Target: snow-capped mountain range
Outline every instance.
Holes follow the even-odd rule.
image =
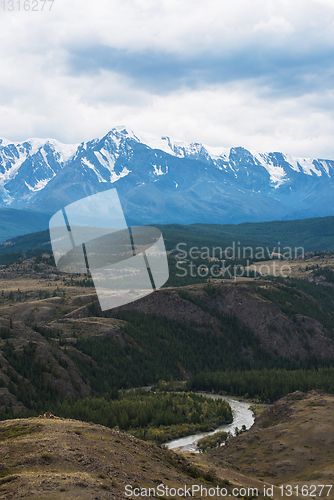
[[[205,146],[199,143],[187,143],[167,137],[159,137],[142,133],[138,134],[125,127],[116,127],[102,138],[71,145],[63,144],[54,139],[30,139],[21,143],[14,143],[0,138],[0,207],[17,208],[28,208],[52,214],[69,203],[94,193],[116,187],[129,223],[192,223],[197,222],[232,223],[326,216],[334,214],[334,160],[296,158],[282,153],[264,153],[247,150],[241,147],[231,148]]]

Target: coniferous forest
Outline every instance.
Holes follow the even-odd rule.
[[[104,397],[87,398],[73,402],[68,399],[54,406],[54,410],[59,416],[97,423],[110,427],[117,427],[141,439],[150,440],[161,443],[183,436],[202,431],[210,431],[223,424],[231,423],[233,419],[231,408],[225,400],[215,400],[191,393],[151,392],[141,389],[133,391],[119,391],[111,397]]]

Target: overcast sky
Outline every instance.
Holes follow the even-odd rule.
[[[11,12],[12,0],[0,3],[0,136],[17,142],[33,137],[51,137],[66,143],[74,143],[102,136],[115,126],[124,124],[136,131],[143,131],[216,146],[241,146],[258,151],[282,151],[296,156],[334,158],[334,0],[202,0],[55,0],[53,4],[47,1],[42,12],[43,0],[27,0],[25,6],[31,8],[38,3],[39,12],[31,11],[18,10],[18,0],[14,0],[15,10]]]

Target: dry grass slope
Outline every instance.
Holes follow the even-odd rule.
[[[210,452],[210,459],[217,465],[237,471],[250,477],[258,478],[277,485],[288,484],[295,486],[309,485],[333,484],[334,476],[334,396],[314,391],[305,394],[298,391],[281,399],[266,409],[260,416],[256,418],[254,426],[246,433],[238,436],[230,441],[227,446]],[[328,498],[334,498],[334,491],[331,491]]]
[[[179,488],[183,485],[202,484],[208,488],[217,482],[210,477],[201,481],[200,476],[206,473],[195,468],[183,457],[153,444],[139,440],[118,430],[74,420],[29,418],[9,420],[0,423],[0,500],[13,500],[26,498],[30,500],[88,500],[125,499],[125,485],[130,484],[134,487],[144,488],[157,487],[160,483]]]

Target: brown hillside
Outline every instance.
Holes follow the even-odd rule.
[[[122,307],[121,310],[131,310],[162,315],[174,319],[189,321],[195,321],[211,329],[218,326],[219,322],[213,312],[227,314],[234,313],[240,321],[252,329],[263,347],[271,353],[289,358],[297,356],[302,359],[307,358],[310,352],[321,359],[325,357],[334,358],[334,344],[327,329],[313,318],[296,314],[297,321],[293,321],[286,316],[277,305],[257,293],[255,288],[250,284],[232,282],[212,285],[221,293],[215,298],[210,298],[205,290],[206,285],[192,285],[186,286],[181,289],[189,294],[189,300],[185,300],[179,297],[177,289],[161,290],[140,300]],[[278,289],[283,286],[274,283],[258,281],[258,286],[268,289]],[[213,314],[190,302],[192,297],[205,307],[212,309]],[[306,301],[316,302],[313,297],[303,294]]]
[[[125,486],[130,484],[134,488],[155,488],[161,483],[166,486],[179,488],[185,485],[200,484],[208,488],[218,484],[211,476],[205,481],[199,477],[205,473],[197,468],[191,467],[187,460],[173,452],[162,449],[153,444],[139,440],[129,435],[98,425],[73,420],[32,418],[9,420],[0,422],[0,499],[9,500],[28,498],[34,500],[88,500],[125,499]],[[220,487],[227,486],[230,492],[232,486],[220,480]],[[192,477],[198,475],[196,479]]]
[[[232,469],[248,476],[259,478],[276,485],[289,484],[295,486],[324,484],[329,485],[334,483],[334,396],[313,391],[306,394],[298,391],[281,399],[270,406],[258,417],[250,430],[230,440],[226,446],[209,452],[211,462],[220,467]],[[331,491],[328,498],[334,498],[334,491]],[[327,496],[327,491],[321,496]]]

